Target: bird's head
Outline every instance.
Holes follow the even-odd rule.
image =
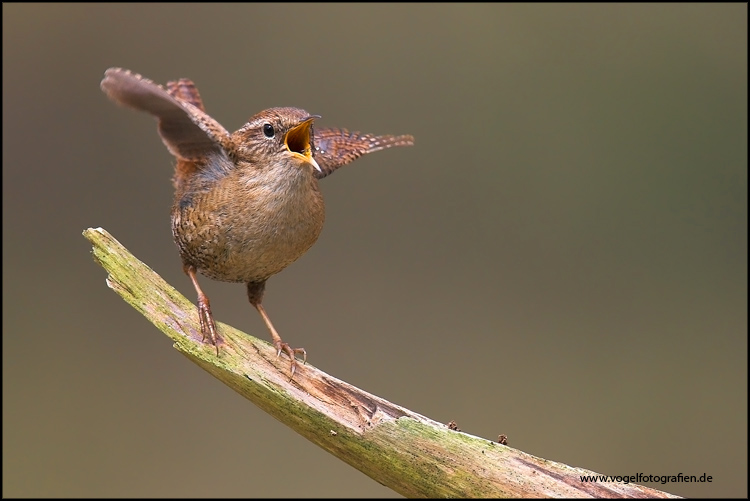
[[[286,107],[284,108],[270,108],[255,115],[240,129],[231,136],[237,148],[237,152],[243,160],[252,162],[260,158],[277,160],[296,166],[303,167],[308,166],[319,171],[321,170],[313,156],[314,146],[313,123],[320,116],[312,115],[301,109]]]

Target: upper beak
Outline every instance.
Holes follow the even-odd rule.
[[[312,164],[314,168],[321,172],[323,172],[313,157],[313,132],[312,128],[314,120],[321,117],[317,115],[311,115],[301,121],[298,125],[291,128],[287,133],[285,139],[285,143],[289,151],[301,155],[308,163]]]

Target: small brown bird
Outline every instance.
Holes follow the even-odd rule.
[[[283,351],[290,357],[292,378],[297,368],[296,353],[306,358],[305,349],[291,347],[280,338],[262,305],[266,281],[303,255],[317,240],[324,222],[324,204],[317,181],[365,154],[396,146],[413,145],[413,137],[351,133],[344,129],[313,129],[313,121],[320,117],[296,108],[271,108],[256,114],[241,128],[232,134],[206,113],[202,100],[193,82],[187,79],[169,82],[166,89],[139,75],[120,68],[109,68],[101,84],[102,90],[117,103],[150,113],[157,118],[159,134],[168,149],[177,159],[174,178],[175,196],[171,212],[172,230],[183,265],[197,292],[200,324],[204,340],[209,337],[218,350],[217,331],[208,299],[198,284],[197,272],[219,281],[246,283],[250,302],[259,312],[270,332],[278,355]]]

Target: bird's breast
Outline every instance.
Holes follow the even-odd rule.
[[[228,175],[212,181],[209,186],[197,186],[177,194],[172,211],[173,235],[184,263],[197,267],[201,273],[216,280],[232,282],[246,282],[261,281],[282,270],[301,256],[315,243],[322,229],[325,216],[324,203],[316,180],[310,173],[294,171],[287,177],[274,176],[248,169],[237,169]]]

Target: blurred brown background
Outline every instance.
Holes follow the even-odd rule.
[[[651,485],[684,496],[747,497],[747,5],[181,5],[3,5],[3,496],[389,496],[393,493],[289,431],[179,355],[164,336],[105,286],[105,272],[93,262],[81,230],[100,225],[194,301],[195,297],[170,236],[171,160],[149,116],[114,106],[98,89],[104,70],[111,66],[127,67],[161,83],[184,76],[197,82],[210,114],[233,131],[255,112],[271,106],[298,106],[324,117],[317,123],[376,133],[412,133],[417,146],[372,154],[321,182],[329,214],[321,239],[306,256],[270,281],[265,306],[287,342],[307,349],[312,365],[438,421],[455,420],[464,431],[492,440],[507,433],[509,445],[539,456],[611,475],[713,475],[714,483]],[[268,333],[239,285],[202,280],[217,318],[269,340]]]

